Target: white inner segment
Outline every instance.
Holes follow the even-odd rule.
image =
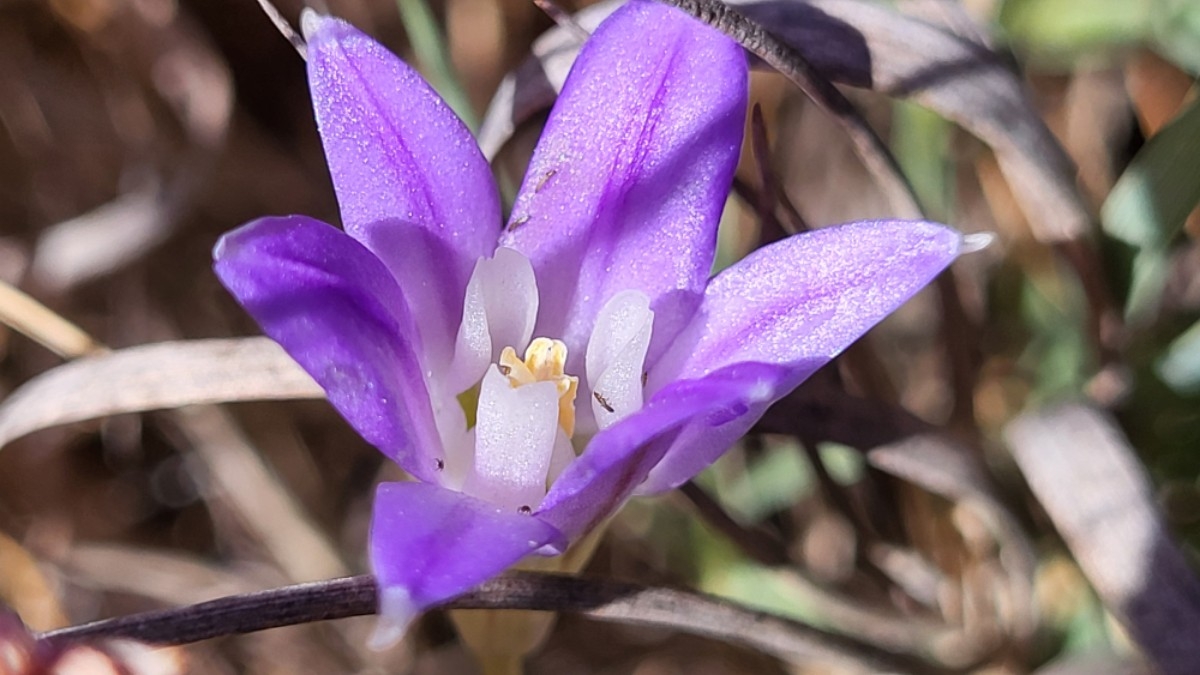
[[[627,290],[616,294],[606,303],[599,313],[587,347],[586,364],[591,406],[598,428],[602,430],[641,408],[643,404],[643,367],[652,332],[653,316],[648,299],[642,292]]]
[[[455,352],[447,389],[457,394],[478,383],[488,365],[497,361],[504,346],[514,346],[520,353],[531,339],[537,315],[539,296],[533,269],[527,258],[513,249],[499,248],[492,259],[483,258],[478,261],[469,280],[464,301],[463,318],[457,335]]]

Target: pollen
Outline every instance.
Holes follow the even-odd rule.
[[[525,351],[524,360],[519,359],[513,347],[506,347],[502,350],[498,364],[500,372],[508,378],[510,385],[514,388],[528,384],[546,381],[555,383],[559,396],[559,425],[568,437],[572,437],[575,426],[575,402],[578,386],[578,377],[564,374],[567,357],[567,347],[561,340],[540,337],[533,340]]]

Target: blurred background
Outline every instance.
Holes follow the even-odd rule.
[[[1109,519],[1143,513],[1129,537],[1170,532],[1170,568],[1190,592],[1200,537],[1200,195],[1200,113],[1194,96],[1200,64],[1200,4],[1181,0],[990,0],[883,2],[825,0],[807,4],[854,23],[863,4],[899,17],[891,23],[863,25],[873,76],[844,90],[889,145],[931,218],[997,236],[774,410],[760,428],[681,494],[631,503],[612,524],[586,574],[697,589],[798,619],[952,672],[1150,672],[1123,576],[1130,561],[1109,556]],[[164,341],[259,334],[211,273],[211,249],[219,234],[263,214],[303,213],[337,223],[337,210],[309,106],[302,60],[252,0],[4,0],[0,5],[0,337],[0,403],[35,377],[87,353]],[[392,469],[321,401],[243,403],[121,415],[28,434],[0,450],[0,599],[35,631],[285,584],[366,572],[364,545],[372,485]],[[751,84],[756,115],[722,227],[720,266],[789,232],[857,219],[896,216],[896,209],[836,122],[778,73],[758,69]],[[555,23],[527,0],[327,0],[327,10],[354,23],[420,68],[475,129],[504,76],[530,58],[532,41]],[[434,611],[400,647],[376,655],[363,647],[373,621],[364,618],[209,641],[171,651],[194,673],[472,672],[447,618]],[[532,673],[831,673],[854,669],[788,663],[718,641],[565,616],[529,667]],[[934,62],[946,43],[978,56],[988,71],[950,76],[933,94],[896,85],[884,71],[922,56]],[[545,114],[535,109],[505,142],[496,165],[502,186],[516,186]],[[17,288],[91,336],[77,335],[12,298]],[[50,348],[7,326],[63,338]],[[295,24],[302,4],[281,0],[280,12]],[[945,37],[943,42],[911,42],[924,29]]]

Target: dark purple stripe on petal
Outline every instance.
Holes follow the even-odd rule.
[[[438,270],[438,281],[460,309],[467,280],[477,258],[493,254],[502,211],[491,171],[469,131],[419,74],[380,44],[341,20],[308,14],[304,23],[308,44],[308,73],[315,113],[346,231],[376,253],[406,289],[417,275],[410,263],[416,258],[429,257],[427,268]],[[426,237],[393,231],[400,222],[422,229]],[[457,323],[439,329],[452,341]]]
[[[689,317],[709,272],[714,253],[716,227],[729,189],[741,142],[747,94],[747,65],[740,47],[723,35],[675,9],[658,3],[633,0],[612,15],[585,45],[563,89],[536,150],[501,243],[527,254],[534,266],[543,297],[537,334],[561,336],[571,349],[571,369],[577,371],[596,313],[615,292],[633,288],[648,294],[656,317],[650,360]]]
[[[441,450],[419,361],[415,327],[402,293],[382,263],[360,244],[336,228],[309,218],[295,216],[259,219],[223,236],[214,250],[215,270],[220,279],[272,339],[276,340],[325,390],[331,403],[361,435],[411,473],[425,480],[436,480],[436,466]]]

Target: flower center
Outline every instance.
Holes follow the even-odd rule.
[[[525,514],[537,508],[551,486],[594,436],[642,407],[646,356],[652,331],[653,317],[646,294],[630,289],[614,293],[599,310],[590,334],[569,362],[581,376],[567,375],[568,349],[566,340],[533,336],[539,312],[539,293],[532,265],[522,253],[500,247],[492,258],[479,259],[466,288],[462,318],[450,364],[428,373],[438,394],[434,412],[446,455],[442,475],[443,485]],[[563,317],[543,317],[548,325],[567,325]]]
[[[513,388],[538,382],[552,382],[558,394],[558,424],[569,440],[575,433],[575,400],[578,388],[578,377],[566,375],[564,370],[567,358],[567,346],[560,340],[540,337],[533,340],[525,351],[524,360],[518,359],[515,348],[508,346],[502,350],[499,360],[499,372],[506,377]]]

